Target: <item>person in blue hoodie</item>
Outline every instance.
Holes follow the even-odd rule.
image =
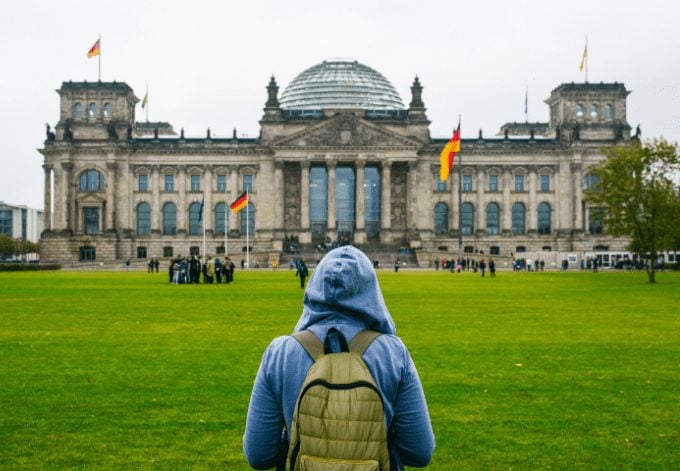
[[[303,311],[294,331],[311,330],[322,342],[330,328],[338,329],[349,342],[360,330],[369,329],[383,333],[364,352],[363,358],[381,391],[384,401],[385,419],[388,431],[388,445],[392,470],[403,470],[404,466],[425,467],[430,461],[436,446],[423,389],[415,366],[405,345],[396,334],[396,327],[386,306],[371,262],[364,253],[352,246],[343,246],[327,253],[313,272],[304,295]],[[244,436],[243,451],[250,466],[256,469],[284,469],[289,440],[287,432],[291,428],[294,409],[302,384],[313,361],[297,340],[290,336],[282,336],[273,340],[265,351],[257,373],[249,406]]]

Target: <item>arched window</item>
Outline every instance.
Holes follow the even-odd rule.
[[[107,118],[111,118],[112,116],[112,111],[113,111],[111,103],[108,103],[108,102],[104,104],[103,109],[104,117]]]
[[[596,119],[598,115],[598,105],[596,104],[591,104],[590,111],[590,115],[591,119]]]
[[[151,209],[149,203],[141,202],[137,207],[136,214],[137,212],[137,235],[150,235],[151,231]]]
[[[90,170],[87,170],[80,175],[80,179],[79,184],[80,191],[87,192],[105,191],[105,180],[104,175],[100,172],[91,168]]]
[[[610,104],[605,104],[604,111],[604,118],[607,119],[613,119],[613,106]]]
[[[83,116],[83,107],[81,103],[80,102],[76,102],[73,107],[73,114],[74,118],[82,118]]]
[[[518,202],[513,204],[512,209],[512,230],[513,234],[524,234],[526,229],[525,220],[526,211],[523,203]]]
[[[584,109],[583,105],[579,103],[579,104],[576,105],[576,118],[582,118],[584,114]]]
[[[214,213],[214,231],[215,235],[225,235],[225,224],[228,220],[226,212],[228,209],[226,203],[219,203],[215,206]]]
[[[255,231],[255,207],[252,203],[248,203],[247,207],[240,211],[240,227],[242,235],[248,234],[253,235]]]
[[[492,203],[487,204],[486,213],[486,233],[491,235],[495,235],[499,234],[500,230],[500,212],[498,203]]]
[[[88,109],[88,115],[90,118],[94,118],[96,117],[97,109],[97,105],[94,103],[90,103]]]
[[[463,235],[469,235],[473,233],[474,229],[474,209],[472,203],[463,203],[461,207],[461,230]]]
[[[442,202],[440,202],[435,205],[434,210],[434,231],[435,235],[444,235],[448,234],[449,230],[448,213],[448,205]]]
[[[189,207],[189,235],[201,235],[203,231],[202,216],[201,211],[202,213],[201,203],[197,202],[193,202]]]
[[[538,205],[538,234],[551,234],[551,209],[550,204],[546,202],[543,202]]]
[[[163,208],[163,234],[168,235],[175,235],[177,230],[177,214],[176,207],[174,203],[166,203]]]

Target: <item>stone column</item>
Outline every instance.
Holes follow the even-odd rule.
[[[418,220],[417,222],[418,209],[417,205],[418,201],[417,195],[418,195],[417,187],[418,161],[408,161],[407,184],[407,231],[416,231],[418,228]]]
[[[186,166],[182,165],[178,166],[177,183],[178,194],[177,217],[177,234],[187,234],[188,232],[187,212],[188,210],[186,198],[186,188],[187,184],[186,173]]]
[[[48,231],[52,231],[52,203],[51,180],[51,173],[52,167],[47,164],[43,165],[44,173],[44,230]]]
[[[104,225],[103,230],[111,230],[115,229],[115,217],[114,219],[116,208],[115,200],[116,190],[116,175],[117,165],[115,161],[108,161],[106,165],[107,170],[106,183],[106,200],[105,209],[106,213],[104,219]]]
[[[273,230],[282,230],[284,226],[284,203],[285,199],[284,194],[284,169],[285,163],[282,161],[274,161],[274,213]]]
[[[381,226],[380,236],[381,242],[392,242],[391,223],[391,161],[383,161],[382,164],[381,187],[381,205],[380,228]]]
[[[359,160],[355,163],[356,181],[356,198],[355,202],[356,228],[354,236],[355,242],[361,244],[366,242],[365,219],[365,170],[366,162],[363,160]]]
[[[557,222],[557,229],[565,236],[569,234],[571,226],[571,222],[574,220],[573,215],[573,194],[571,190],[572,179],[571,176],[571,167],[570,156],[563,156],[559,165],[559,177],[557,180],[558,184],[556,201],[558,202],[559,206]]]
[[[538,228],[537,215],[537,188],[539,183],[537,175],[536,168],[532,166],[529,170],[528,178],[529,194],[529,201],[527,215],[528,221],[527,228],[529,233],[536,233]]]
[[[581,176],[582,164],[579,162],[575,162],[572,166],[572,183],[574,198],[574,215],[573,228],[578,231],[583,231],[584,226],[582,209],[583,203],[583,188]],[[555,208],[552,208],[554,214]]]
[[[152,233],[162,233],[162,209],[160,195],[161,186],[160,171],[160,166],[156,165],[152,167],[151,179],[152,201],[152,218],[151,225]]]
[[[63,219],[62,224],[63,229],[69,229],[75,232],[77,231],[75,209],[75,201],[73,189],[74,184],[72,182],[72,174],[73,164],[70,162],[63,162],[61,163],[63,171],[62,179],[64,210],[62,216]]]
[[[228,189],[231,197],[227,199],[227,205],[230,205],[240,194],[238,186],[238,166],[230,166],[228,170],[228,181],[229,179]],[[228,226],[230,232],[240,230],[239,222],[238,213],[233,213],[229,208],[229,222]]]
[[[335,194],[336,162],[332,161],[328,161],[326,164],[328,175],[328,182],[327,189],[328,193],[327,197],[328,205],[328,232],[331,239],[336,239],[336,217]]]
[[[476,194],[475,212],[476,216],[475,227],[477,233],[485,233],[486,229],[486,207],[484,197],[484,176],[485,174],[481,166],[476,166],[476,180],[475,178]]]
[[[511,189],[513,188],[513,184],[511,170],[509,166],[504,166],[502,176],[502,187],[503,199],[501,209],[502,233],[511,234],[512,226],[512,210]]]
[[[301,161],[301,167],[301,232],[305,233],[309,233],[310,227],[310,215],[309,211],[310,207],[309,194],[309,175],[310,165],[309,161]],[[311,235],[310,237],[310,243],[311,241]]]

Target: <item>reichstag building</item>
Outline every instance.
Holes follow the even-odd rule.
[[[583,191],[596,183],[589,170],[603,158],[599,149],[628,142],[632,133],[626,117],[627,90],[622,83],[565,83],[556,87],[545,101],[549,108],[549,122],[502,124],[497,135],[462,138],[462,202],[459,206],[459,180],[456,167],[447,181],[439,181],[439,155],[450,136],[431,137],[420,79],[414,78],[408,107],[388,79],[375,70],[354,60],[328,60],[303,71],[281,92],[273,76],[268,82],[258,138],[215,138],[209,134],[190,138],[167,122],[137,122],[135,112],[139,100],[129,85],[119,82],[64,82],[57,91],[60,97],[60,118],[53,130],[48,126],[44,148],[45,218],[41,244],[41,260],[68,263],[108,262],[198,254],[241,256],[247,250],[263,266],[287,262],[294,253],[308,253],[332,243],[352,243],[386,259],[404,254],[421,266],[430,266],[435,258],[455,258],[460,234],[466,256],[519,257],[526,253],[561,260],[568,253],[584,254],[596,250],[625,250],[625,241],[604,235],[597,209],[586,205]],[[249,204],[236,215],[229,210],[229,204],[246,190]]]

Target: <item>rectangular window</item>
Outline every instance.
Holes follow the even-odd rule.
[[[247,191],[247,192],[251,193],[253,188],[253,176],[251,175],[244,175],[243,178],[243,191]]]
[[[138,191],[141,192],[147,192],[148,190],[148,176],[146,175],[139,175],[138,178]]]
[[[13,214],[11,209],[4,209],[0,211],[0,235],[5,235],[11,237],[13,236]]]
[[[163,256],[167,258],[173,256],[173,247],[171,246],[165,246],[163,249]]]
[[[439,192],[445,192],[447,189],[447,182],[445,181],[441,181],[441,180],[437,175],[436,180],[436,191]]]
[[[95,247],[87,246],[82,246],[84,247],[80,247],[80,261],[95,261],[96,259],[96,249]]]
[[[140,259],[146,259],[147,257],[147,248],[143,246],[139,246],[141,247],[137,247],[137,258]]]
[[[83,221],[84,233],[90,235],[95,235],[99,233],[99,208],[84,207],[83,210]]]
[[[191,175],[191,190],[192,192],[196,192],[200,191],[200,175]]]
[[[549,192],[550,190],[550,179],[549,175],[541,175],[540,178],[540,191],[543,192]]]
[[[190,256],[199,256],[200,254],[200,247],[198,246],[190,246]]]
[[[498,190],[498,175],[489,175],[489,191],[492,192],[497,192]]]
[[[470,192],[473,190],[472,185],[472,175],[463,175],[463,191],[466,192]]]
[[[524,175],[515,175],[515,191],[518,192],[523,192],[524,190]]]
[[[174,190],[174,175],[165,175],[164,182],[165,182],[164,187],[165,191],[168,192],[173,192]]]
[[[218,192],[226,192],[227,188],[227,176],[225,175],[217,175],[217,186],[216,188]]]

